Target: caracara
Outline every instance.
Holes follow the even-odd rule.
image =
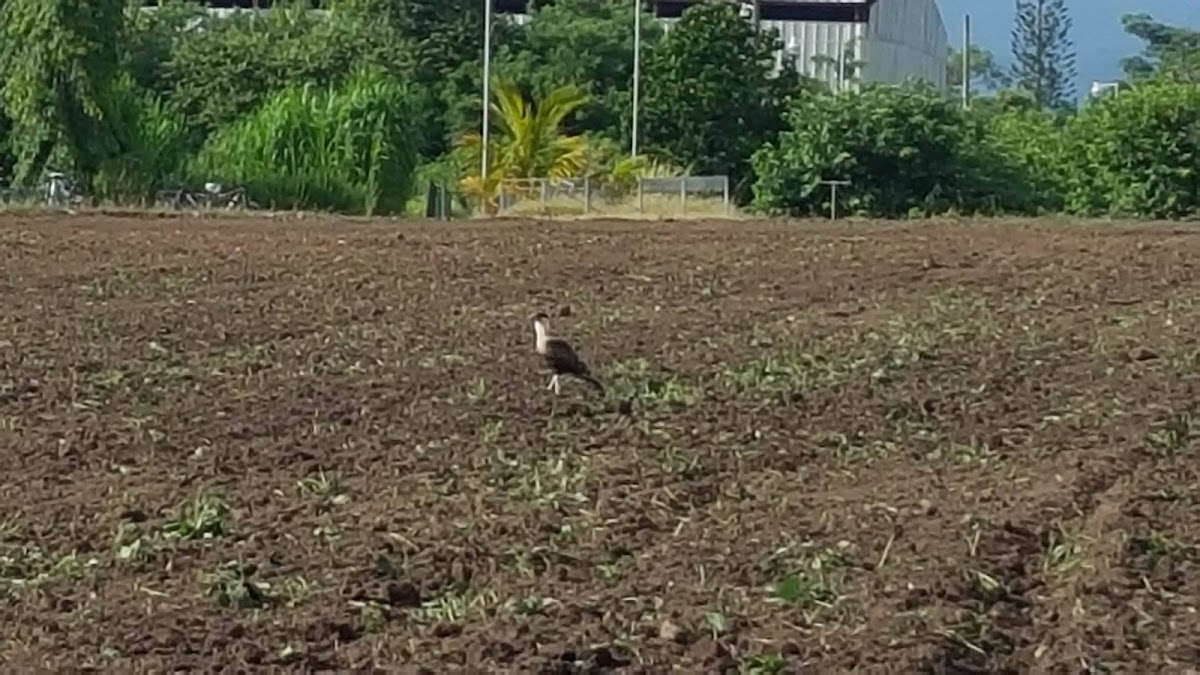
[[[583,362],[569,343],[562,338],[548,336],[549,318],[545,313],[538,313],[532,317],[536,336],[536,351],[543,357],[553,374],[547,389],[552,389],[557,396],[560,390],[560,376],[571,375],[587,382],[603,393],[604,387],[591,373],[587,365]]]

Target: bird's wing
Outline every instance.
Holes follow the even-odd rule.
[[[588,374],[588,369],[568,342],[562,339],[552,338],[546,342],[546,351],[545,356],[549,365],[558,372],[577,374]]]

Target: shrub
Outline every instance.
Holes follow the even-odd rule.
[[[1082,215],[1105,214],[1162,218],[1176,218],[1200,215],[1200,86],[1162,81],[1148,83],[1121,92],[1119,96],[1094,101],[1067,125],[1065,137],[1066,155],[1071,159],[1066,177],[1065,198],[1067,211]]]
[[[1066,158],[1063,152],[1062,125],[1056,115],[1033,108],[1015,107],[987,115],[980,119],[980,137],[976,156],[978,161],[971,173],[979,177],[980,194],[977,200],[993,210],[1033,214],[1062,211],[1063,203],[1064,172]]]
[[[122,149],[118,154],[102,161],[93,182],[96,197],[117,202],[142,202],[151,200],[158,190],[178,180],[192,150],[189,144],[190,136],[186,120],[166,104],[160,97],[136,84],[130,75],[125,74],[115,82],[110,94],[114,116],[110,121]]]
[[[203,15],[197,26],[182,31],[176,23],[146,28],[153,35],[141,37],[138,44],[171,39],[170,58],[156,69],[156,77],[169,86],[171,103],[190,117],[200,139],[209,133],[237,121],[263,106],[267,100],[287,87],[308,84],[323,87],[337,84],[357,66],[378,67],[396,75],[411,67],[400,38],[379,21],[368,21],[357,12],[338,12],[326,17],[314,15],[304,3],[282,3],[262,12],[240,12],[227,16]],[[142,60],[155,57],[155,52],[142,56]]]
[[[788,115],[789,127],[775,142],[766,144],[753,155],[752,163],[757,179],[754,189],[754,207],[761,211],[807,215],[829,211],[828,191],[820,182],[826,179],[850,180],[852,184],[839,193],[847,196],[842,205],[862,215],[889,217],[943,210],[962,201],[963,192],[974,189],[977,177],[963,174],[963,146],[971,131],[959,107],[923,86],[866,85],[860,93],[838,94],[821,93],[796,98]]]

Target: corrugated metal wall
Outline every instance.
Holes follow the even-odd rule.
[[[869,24],[763,21],[763,26],[773,28],[779,32],[785,47],[779,58],[792,57],[802,73],[820,80],[837,90],[839,83],[839,54],[846,53],[848,87],[852,87],[855,79],[865,82],[900,83],[908,77],[922,78],[944,90],[946,85],[946,67],[949,45],[947,33],[935,0],[879,0],[872,9]],[[675,20],[664,18],[663,23],[668,30]],[[849,0],[808,0],[822,2],[845,2]],[[860,62],[856,72],[853,64]]]
[[[764,27],[771,27],[779,32],[784,45],[781,58],[791,58],[802,73],[826,83],[832,88],[837,89],[839,85],[840,54],[845,53],[847,57],[847,78],[851,77],[853,61],[862,50],[861,43],[866,27],[862,24],[844,23],[794,22],[763,21]]]
[[[945,89],[949,41],[944,22],[934,0],[880,0],[872,10],[865,41],[863,80],[894,83],[902,81],[910,75],[931,81],[940,89]]]
[[[862,52],[861,42],[867,28],[865,24],[845,23],[762,21],[762,27],[777,30],[785,48],[776,57],[777,68],[784,58],[793,59],[801,73],[822,81],[835,90],[839,87],[839,54],[845,51],[848,55],[848,62]],[[667,32],[679,19],[659,19]],[[818,0],[822,1],[837,2],[845,0]],[[847,71],[847,78],[853,74]]]

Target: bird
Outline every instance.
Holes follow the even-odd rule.
[[[603,393],[604,385],[590,373],[590,369],[566,340],[549,335],[549,318],[547,314],[539,312],[532,317],[536,338],[536,352],[543,357],[553,374],[547,389],[552,389],[556,395],[560,392],[560,379],[562,375],[571,375],[585,381]]]

